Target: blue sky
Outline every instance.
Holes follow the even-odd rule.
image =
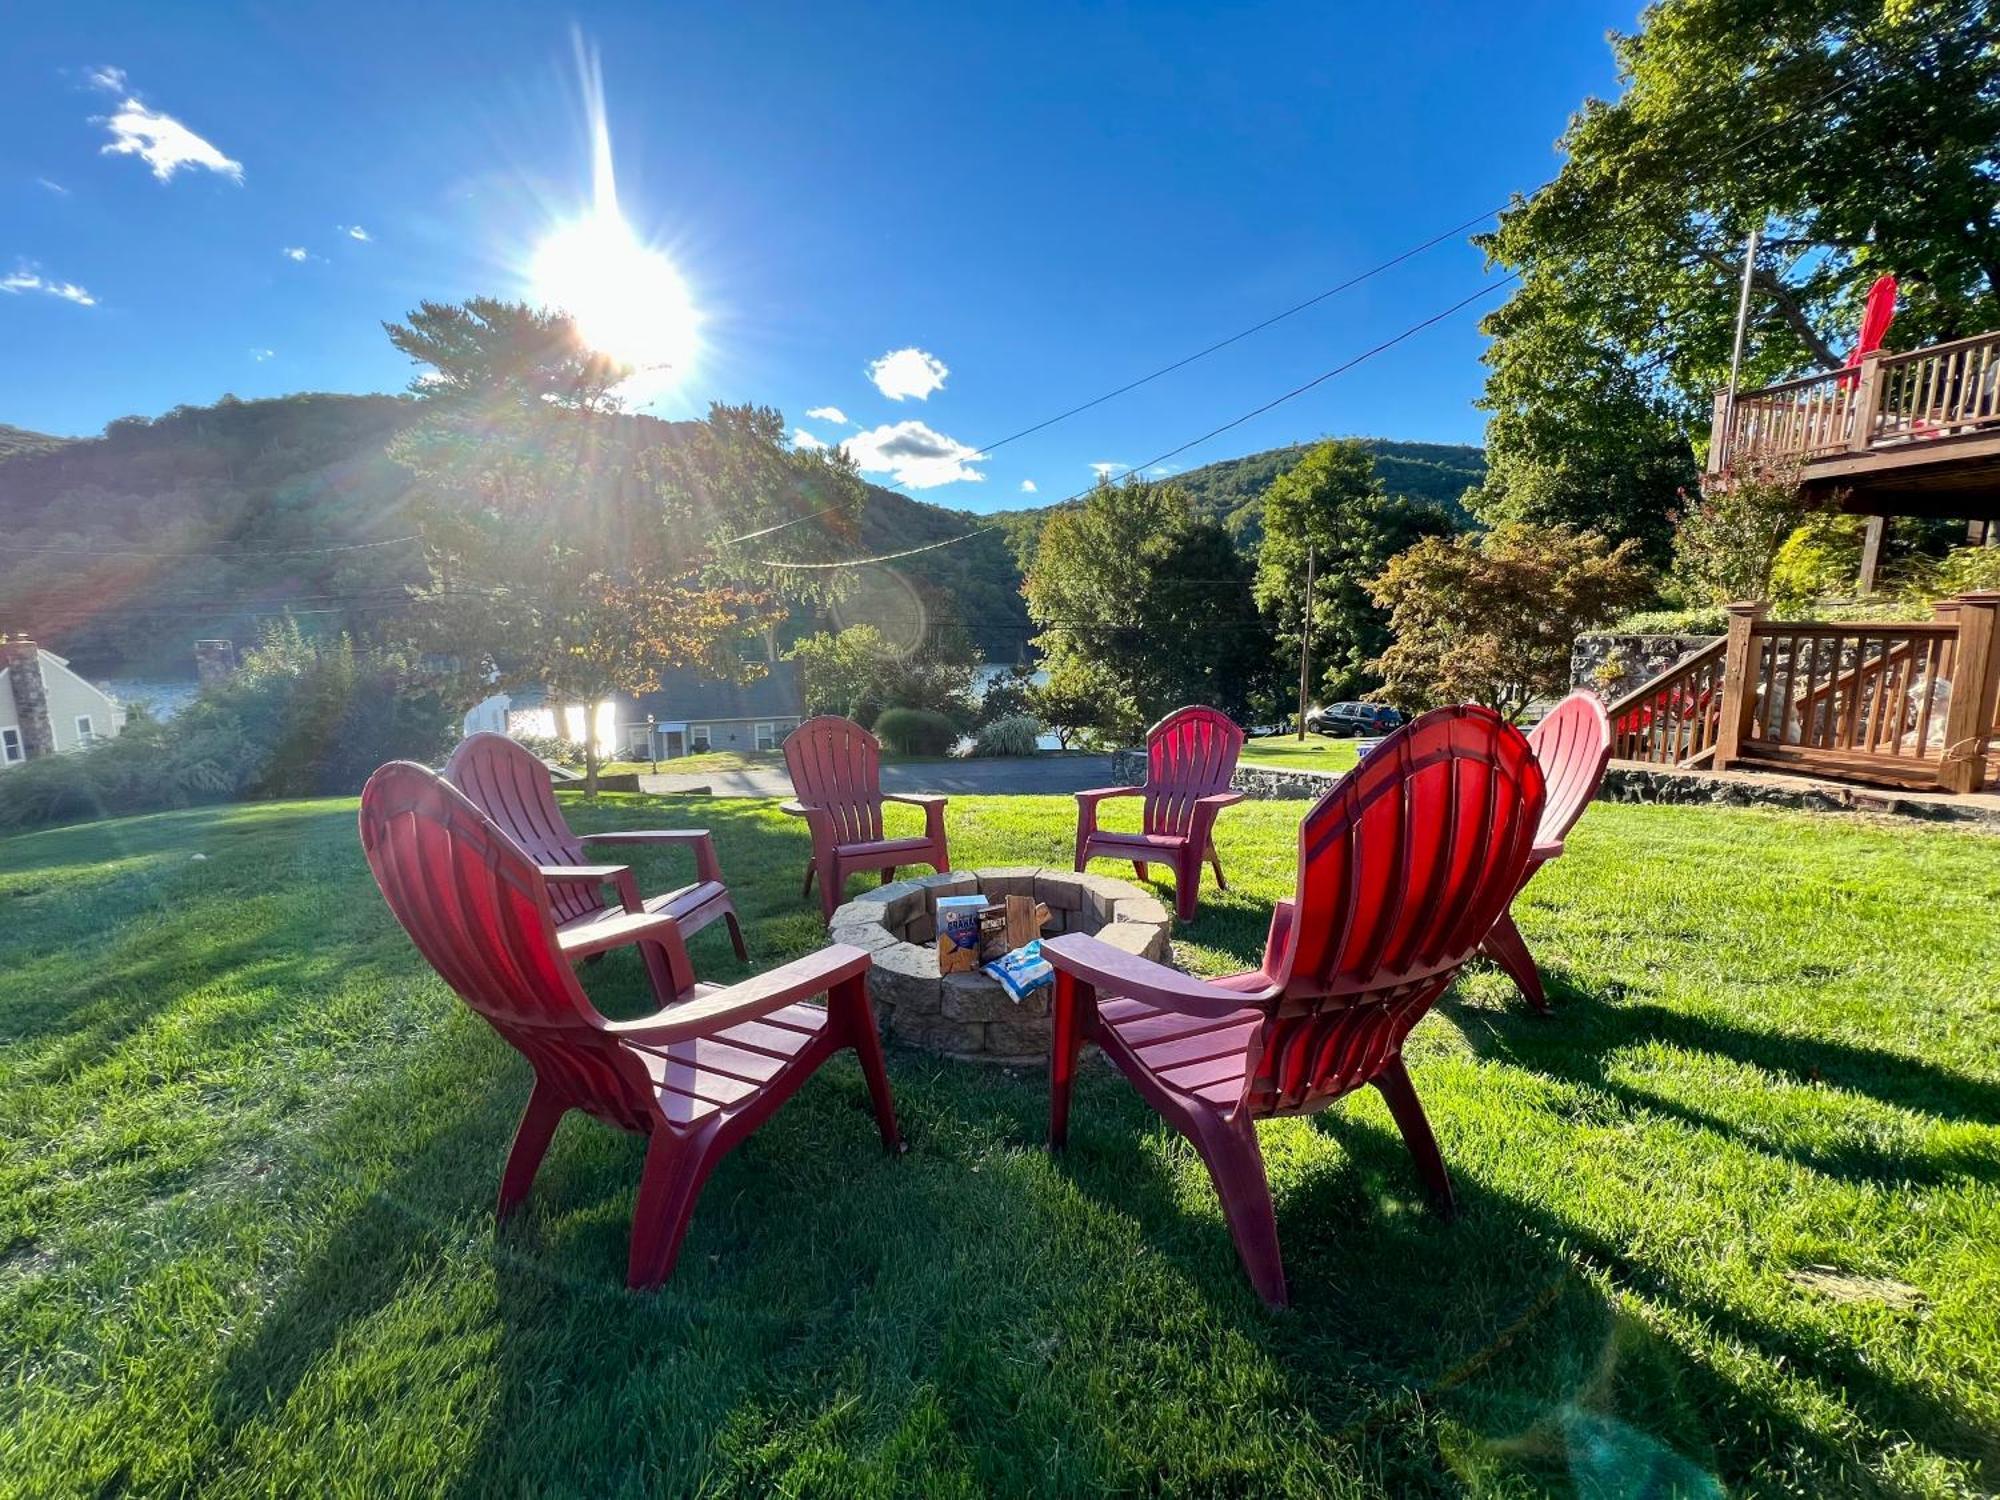
[[[1605,31],[1634,23],[1629,1],[1605,5],[867,6],[617,6],[41,4],[14,8],[0,65],[0,421],[61,434],[92,434],[117,415],[304,390],[398,391],[414,373],[379,330],[424,298],[530,294],[537,246],[593,208],[590,94],[575,37],[601,58],[603,106],[623,221],[676,268],[699,323],[693,356],[637,393],[661,416],[699,414],[711,399],[775,404],[808,441],[850,441],[876,477],[941,503],[977,510],[1057,499],[1091,482],[1094,465],[1136,465],[1242,413],[1478,289],[1479,255],[1456,240],[1183,371],[979,459],[978,448],[1259,320],[1547,178],[1555,139],[1581,98],[1616,86]],[[1328,433],[1477,442],[1478,314],[1484,303],[1177,460],[1183,466]]]

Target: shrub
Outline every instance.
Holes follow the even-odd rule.
[[[1037,753],[1041,724],[1033,715],[1019,714],[995,720],[978,730],[971,753],[976,757],[1031,756]]]
[[[937,756],[947,754],[958,737],[958,731],[952,720],[941,713],[923,709],[895,707],[883,710],[875,722],[873,731],[886,747],[896,753],[906,755]]]
[[[1938,597],[1950,597],[1973,590],[2000,588],[2000,549],[1992,546],[1967,546],[1952,550],[1941,562],[1936,571],[1934,588]]]
[[[1721,635],[1727,632],[1727,614],[1718,606],[1702,606],[1642,611],[1628,614],[1603,627],[1604,633],[1663,635]]]
[[[0,774],[0,830],[162,809],[235,798],[319,796],[354,793],[378,764],[403,757],[434,764],[452,742],[455,718],[435,692],[418,682],[399,657],[376,651],[357,652],[345,637],[325,647],[309,641],[288,621],[270,629],[230,680],[208,688],[169,724],[134,713],[121,736],[90,748],[37,760]]]

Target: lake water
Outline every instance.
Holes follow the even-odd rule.
[[[198,693],[198,683],[187,680],[114,679],[91,679],[95,685],[128,708],[135,704],[144,703],[156,719],[164,721],[172,718],[195,699]]]
[[[975,674],[973,689],[976,696],[982,698],[994,683],[1007,677],[1014,669],[1010,664],[988,662],[980,665]],[[1058,739],[1053,734],[1045,733],[1037,737],[1038,748],[1052,750],[1060,748]],[[1030,681],[1036,686],[1046,685],[1049,674],[1044,670],[1037,669],[1032,675]]]

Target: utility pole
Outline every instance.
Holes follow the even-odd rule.
[[[1309,539],[1308,557],[1301,636],[1300,659],[1299,708],[1297,739],[1302,742],[1306,736],[1306,718],[1309,705],[1310,657],[1316,554],[1316,544]]]
[[[1727,448],[1733,429],[1734,409],[1740,381],[1740,371],[1746,347],[1748,321],[1755,268],[1760,241],[1760,227],[1752,227],[1747,236],[1740,289],[1724,421],[1719,439],[1724,448],[1723,459],[1728,460]],[[1711,460],[1711,468],[1717,467]]]

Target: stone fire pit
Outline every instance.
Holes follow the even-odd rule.
[[[936,901],[941,897],[981,894],[996,902],[1009,894],[1032,896],[1051,910],[1044,938],[1071,931],[1092,934],[1131,953],[1167,962],[1171,916],[1159,901],[1128,882],[1098,875],[1032,867],[1005,867],[924,876],[885,885],[841,906],[830,921],[829,940],[857,945],[872,953],[869,992],[878,1021],[886,1037],[955,1058],[1019,1065],[1046,1064],[1049,1036],[1049,991],[1042,991],[1016,1004],[997,981],[979,970],[941,976],[935,950]]]

